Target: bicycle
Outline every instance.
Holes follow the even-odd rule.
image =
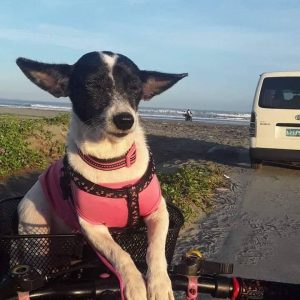
[[[17,223],[16,208],[21,198],[13,198],[0,201],[0,300],[12,300],[24,298],[47,300],[48,299],[122,299],[118,279],[104,265],[100,263],[91,249],[79,234],[59,235],[32,235],[20,236],[16,234]],[[197,251],[192,251],[183,256],[181,262],[175,265],[171,263],[179,230],[183,223],[183,218],[179,210],[172,205],[168,204],[170,219],[170,228],[167,240],[166,255],[169,266],[169,273],[174,291],[185,291],[187,300],[195,300],[199,294],[208,294],[220,299],[245,300],[249,299],[286,300],[294,300],[299,299],[300,291],[300,284],[295,284],[274,282],[251,279],[238,278],[231,275],[233,271],[233,265],[204,260]],[[133,231],[122,232],[118,231],[113,232],[114,237],[131,255],[141,271],[145,273],[145,258],[146,240],[145,227],[142,225]],[[32,253],[28,256],[25,250],[31,249],[36,255],[32,258]],[[42,241],[49,251],[40,247]],[[131,236],[131,243],[124,241]]]

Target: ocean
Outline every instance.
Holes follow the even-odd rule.
[[[249,124],[250,120],[250,113],[248,112],[222,111],[196,110],[190,108],[193,114],[193,122],[203,122],[221,124],[228,124],[245,125]],[[0,99],[0,107],[15,108],[21,108],[43,110],[52,110],[65,111],[67,112],[71,110],[71,105],[69,100],[40,101],[19,100],[5,99]],[[184,121],[184,117],[183,115],[185,111],[184,109],[165,108],[154,108],[141,106],[139,109],[139,113],[142,118],[152,119]]]

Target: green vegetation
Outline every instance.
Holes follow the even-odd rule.
[[[37,170],[41,170],[47,167],[53,160],[57,159],[63,155],[65,139],[70,118],[70,114],[63,114],[56,117],[48,118],[34,118],[10,116],[11,115],[0,116],[0,176],[4,177],[24,171]],[[168,174],[164,173],[158,174],[162,187],[163,194],[165,198],[170,200],[181,209],[187,222],[198,215],[200,211],[208,212],[212,210],[213,206],[212,197],[214,193],[214,189],[224,185],[224,178],[219,169],[212,166],[206,166],[193,164],[189,164],[180,168],[174,173]]]
[[[70,114],[68,113],[63,113],[54,117],[46,118],[41,119],[46,123],[50,125],[59,125],[68,126],[70,122]]]
[[[64,150],[64,141],[69,121],[69,114],[63,114],[53,118],[24,118],[8,115],[4,115],[0,117],[0,176],[7,176],[19,171],[34,169],[41,169],[46,167],[52,160],[57,158],[63,154]]]
[[[226,184],[224,177],[219,169],[213,166],[200,166],[194,163],[179,168],[175,173],[169,174],[159,174],[159,180],[160,180],[164,197],[180,208],[185,218],[185,221],[189,221],[198,215],[200,211],[207,213],[213,209],[213,203],[212,198],[216,187],[224,186]]]

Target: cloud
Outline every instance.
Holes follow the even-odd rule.
[[[86,31],[64,26],[59,26],[48,24],[40,24],[34,30],[15,28],[0,28],[0,40],[8,40],[23,43],[42,44],[63,47],[71,49],[86,51],[106,49],[118,52],[138,55],[145,56],[144,49],[151,49],[156,50],[158,44],[160,50],[175,49],[184,53],[195,55],[203,54],[212,52],[229,55],[236,55],[240,57],[248,57],[255,60],[264,57],[266,61],[278,60],[280,59],[285,62],[300,61],[300,42],[296,37],[298,32],[270,31],[257,30],[235,26],[204,26],[203,24],[195,26],[186,25],[181,27],[177,25],[177,30],[172,30],[173,24],[166,25],[164,30],[159,30],[159,25],[147,26],[141,25],[138,32],[132,24],[120,24],[117,22],[112,22],[110,34],[107,32],[96,32]],[[123,31],[127,33],[125,37]],[[141,39],[144,43],[140,43]]]
[[[199,51],[211,51],[229,53],[245,56],[250,55],[253,57],[265,55],[288,57],[299,57],[300,41],[296,38],[297,34],[294,32],[261,31],[234,26],[202,26],[197,28],[186,28],[173,31],[165,31],[149,30],[144,32],[144,37],[148,44],[160,41],[160,46],[168,47],[171,49],[188,49],[192,53]]]
[[[105,47],[105,48],[114,49],[120,47],[120,46],[117,40],[113,40],[110,36],[94,32],[79,30],[72,28],[68,27],[51,25],[47,24],[41,24],[34,30],[14,28],[0,28],[0,39],[8,40],[17,42],[28,43],[46,44],[63,47],[79,50],[86,50],[97,49]],[[122,44],[122,49],[124,49],[124,44]]]

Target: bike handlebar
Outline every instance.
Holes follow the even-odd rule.
[[[236,278],[239,282],[240,288],[240,295],[236,300],[253,299],[276,300],[294,300],[299,299],[300,291],[300,284],[294,284],[278,282],[267,281],[250,279]]]
[[[300,291],[300,285],[266,281],[220,276],[202,275],[197,277],[197,292],[201,294],[209,294],[214,297],[221,299],[246,300],[249,299],[280,300],[294,300],[299,299]],[[118,281],[115,278],[105,279],[100,279],[86,281],[82,280],[78,280],[58,282],[49,282],[44,287],[30,292],[30,299],[46,300],[51,299],[93,299],[102,300],[113,299],[117,300],[121,299]],[[170,274],[170,278],[172,282],[173,291],[187,291],[188,287],[189,277],[184,275]],[[18,300],[17,294],[2,298],[0,293],[0,300]]]

